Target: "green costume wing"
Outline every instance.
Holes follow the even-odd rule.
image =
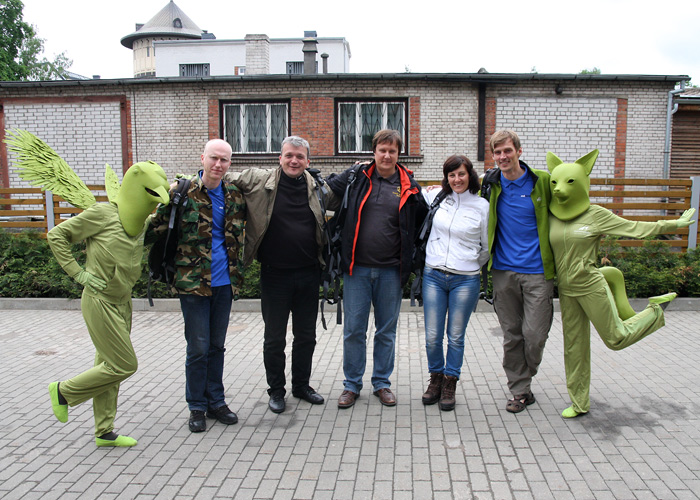
[[[96,203],[95,197],[80,178],[71,168],[53,149],[40,139],[26,130],[15,129],[7,132],[5,141],[10,151],[16,154],[18,160],[16,164],[20,177],[35,186],[45,190],[50,190],[78,208],[86,209]]]
[[[116,173],[114,171],[109,164],[105,164],[105,186],[108,198],[110,202],[116,202],[119,193],[120,187],[120,183]]]

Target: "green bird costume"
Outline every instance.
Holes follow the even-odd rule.
[[[44,189],[49,189],[85,211],[55,226],[47,235],[48,242],[58,262],[69,275],[85,286],[81,300],[81,310],[96,351],[94,366],[86,371],[67,380],[49,384],[49,391],[54,413],[61,423],[68,420],[68,407],[93,399],[96,445],[101,446],[134,446],[136,439],[113,434],[120,383],[137,371],[137,360],[130,337],[132,318],[131,290],[141,275],[144,236],[149,216],[160,202],[167,205],[169,186],[165,172],[155,162],[143,162],[132,165],[125,174],[121,187],[112,169],[107,164],[106,183],[110,203],[97,203],[89,190],[73,171],[50,147],[28,132],[16,130],[8,133],[6,141],[19,160],[20,177]],[[72,256],[71,245],[85,240],[87,257],[84,270]]]
[[[598,269],[595,264],[601,237],[606,234],[626,237],[639,238],[673,232],[692,223],[693,209],[687,211],[677,220],[660,220],[656,222],[638,222],[626,220],[597,205],[591,205],[588,194],[590,186],[589,176],[598,154],[597,149],[571,164],[565,164],[552,153],[547,153],[547,164],[551,174],[552,199],[550,205],[550,241],[556,267],[564,337],[564,350],[567,387],[572,403],[562,414],[566,419],[588,412],[590,408],[590,322],[592,322],[606,346],[614,350],[621,350],[637,342],[665,325],[663,307],[675,297],[675,293],[650,298],[650,304],[637,315],[630,307],[625,294],[622,273],[613,268]]]

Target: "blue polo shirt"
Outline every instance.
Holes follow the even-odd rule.
[[[211,287],[219,286],[230,285],[230,281],[228,255],[225,243],[224,227],[225,221],[225,198],[221,182],[215,189],[206,191],[209,196],[212,203],[213,218],[212,239],[212,252]]]
[[[502,189],[497,202],[497,223],[492,268],[527,274],[537,274],[544,273],[540,250],[535,211],[531,197],[536,179],[526,168],[524,174],[512,182],[502,175],[500,180]]]

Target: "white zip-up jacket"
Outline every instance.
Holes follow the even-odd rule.
[[[489,203],[480,196],[466,192],[459,194],[452,192],[440,203],[439,208],[435,214],[426,250],[426,265],[432,267],[460,273],[478,272],[483,264],[489,261],[488,244],[488,227]],[[429,206],[441,190],[434,189],[429,191],[423,190],[422,192]]]

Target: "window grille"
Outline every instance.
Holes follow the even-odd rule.
[[[209,76],[210,72],[210,67],[209,63],[205,63],[201,64],[179,64],[180,74],[181,77],[204,77]]]
[[[224,137],[231,146],[234,153],[254,153],[265,154],[281,152],[281,142],[288,134],[288,103],[227,103],[223,105],[223,117]]]
[[[405,153],[406,147],[406,102],[398,101],[337,101],[337,137],[338,143],[337,147],[339,153],[359,153],[372,152],[372,140],[376,132],[382,129],[391,129],[399,131],[402,137],[403,147],[401,153]]]

